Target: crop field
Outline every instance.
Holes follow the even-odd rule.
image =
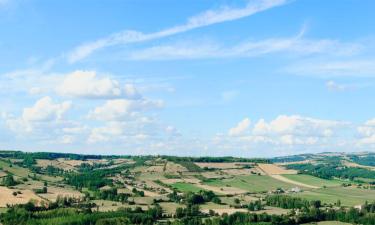
[[[271,175],[291,174],[296,174],[297,172],[298,171],[292,170],[288,170],[280,166],[273,164],[267,164],[261,163],[257,166],[265,173]]]
[[[332,179],[323,179],[308,174],[308,170],[295,167],[295,171],[276,164],[264,163],[233,162],[229,163],[197,163],[188,160],[174,159],[159,157],[146,157],[143,162],[140,158],[121,160],[116,161],[120,163],[137,162],[133,164],[114,164],[115,159],[88,159],[84,157],[56,157],[49,159],[40,159],[36,158],[33,164],[25,164],[18,158],[0,159],[1,175],[11,174],[0,179],[0,208],[3,214],[7,205],[24,204],[30,201],[41,207],[45,203],[56,202],[59,197],[66,197],[63,203],[59,200],[59,204],[70,204],[74,207],[90,207],[92,212],[101,213],[120,210],[127,208],[135,209],[139,207],[145,210],[156,207],[160,204],[162,217],[159,221],[178,220],[175,214],[190,213],[195,213],[205,219],[210,217],[213,210],[219,217],[224,214],[245,213],[267,214],[274,216],[287,215],[291,210],[290,205],[285,205],[292,203],[299,207],[298,201],[309,200],[319,200],[323,203],[335,205],[339,201],[344,210],[352,206],[359,206],[367,201],[371,204],[375,199],[375,192],[373,182],[375,178],[361,168],[355,168],[353,173],[360,169],[360,176],[351,177],[353,181],[348,181],[348,177],[332,177]],[[317,223],[323,225],[345,225],[342,223],[329,221],[325,223]],[[79,167],[87,162],[92,166]],[[187,208],[192,211],[180,209],[176,212],[177,208]],[[341,170],[337,169],[334,174],[338,174]],[[313,159],[324,161],[325,156],[320,159]],[[313,207],[312,203],[303,202]],[[125,166],[118,170],[119,165]],[[90,198],[85,199],[86,193]],[[281,195],[288,195],[283,197],[277,198]],[[296,212],[302,208],[295,208]],[[13,182],[9,180],[12,176]],[[95,203],[91,205],[86,203]]]
[[[342,187],[330,187],[332,188],[316,189],[299,193],[293,194],[294,196],[298,196],[310,200],[315,200],[319,199],[324,203],[329,203],[333,204],[340,200],[342,205],[347,206],[353,206],[363,204],[367,201],[370,202],[375,201],[375,190],[370,190],[357,188],[347,187],[346,188]]]
[[[32,191],[28,190],[10,189],[6,187],[1,187],[0,185],[0,207],[6,207],[8,203],[9,205],[16,204],[24,204],[32,200],[37,200],[35,201],[40,202],[42,200],[39,196],[35,195]],[[20,193],[15,196],[13,194],[14,192],[18,192]]]
[[[285,177],[291,180],[309,185],[320,187],[327,186],[325,187],[330,187],[339,186],[345,182],[338,180],[331,180],[323,179],[309,175],[301,174],[286,174],[281,176]]]
[[[223,169],[231,169],[242,168],[246,165],[254,165],[251,163],[194,163],[197,165],[202,168],[206,168]]]
[[[302,224],[305,225],[351,225],[350,223],[346,223],[337,221],[325,221],[321,222],[313,223]]]
[[[9,163],[2,160],[0,160],[0,167],[4,170],[2,171],[7,171],[11,173],[16,176],[21,177],[27,177],[30,173],[31,172],[27,169],[14,165],[10,166]]]
[[[256,175],[251,175],[247,176],[238,176],[234,178],[230,179],[217,179],[205,182],[205,184],[213,186],[222,187],[226,186],[229,187],[233,187],[241,189],[250,192],[264,192],[275,189],[280,188],[284,188],[288,189],[294,187],[293,185],[280,181],[269,176],[264,175],[260,176]]]
[[[182,192],[198,192],[202,190],[203,190],[205,189],[196,186],[196,185],[188,183],[175,183],[171,185],[172,187],[177,189]]]

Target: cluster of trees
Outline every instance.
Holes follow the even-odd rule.
[[[364,156],[353,155],[349,155],[350,160],[351,160],[356,163],[362,165],[371,166],[375,166],[375,155],[371,154],[370,155]]]
[[[263,163],[267,163],[271,162],[267,159],[257,158],[250,158],[252,159],[247,158],[229,157],[187,157],[167,156],[162,156],[162,158],[167,160],[175,162],[176,161],[180,161],[199,162],[203,162],[222,163],[227,163],[244,162]]]
[[[79,225],[94,225],[139,224],[150,225],[155,224],[158,219],[162,218],[162,210],[160,206],[156,205],[156,206],[145,211],[138,207],[134,209],[124,208],[120,208],[119,210],[110,212],[93,212],[90,210],[86,210],[71,208],[53,208],[55,209],[38,207],[30,203],[23,205],[19,205],[9,208],[6,213],[1,214],[0,222],[5,225],[12,225],[16,224],[21,225],[72,225],[70,224]]]
[[[347,167],[339,164],[292,164],[287,166],[288,169],[293,169],[297,170],[301,173],[307,174],[319,177],[325,179],[330,179],[337,178],[353,180],[358,177],[366,178],[375,179],[375,171],[373,171],[362,168]]]
[[[198,205],[196,205],[188,204],[186,208],[182,208],[180,207],[176,209],[175,216],[177,218],[188,218],[195,217],[201,215],[201,213]]]
[[[3,178],[2,177],[2,181],[1,184],[7,187],[15,186],[16,185],[20,183],[14,179],[13,175],[9,174]]]
[[[260,200],[256,200],[258,201],[250,202],[247,207],[249,211],[256,211],[263,210],[264,208],[261,201]]]
[[[303,161],[312,156],[311,154],[302,154],[300,155],[293,155],[289,156],[277,157],[271,159],[271,162],[276,163],[292,162]]]
[[[103,170],[99,170],[97,171],[88,172],[82,173],[72,173],[66,174],[65,179],[66,183],[70,185],[75,187],[77,189],[87,188],[94,191],[106,185],[108,185],[112,183],[109,179],[106,178],[107,173]]]
[[[321,207],[321,201],[319,200],[314,200],[308,201],[308,200],[296,197],[285,195],[275,194],[277,195],[272,195],[266,196],[265,200],[267,205],[287,209],[297,209],[308,208],[312,207],[317,208]]]

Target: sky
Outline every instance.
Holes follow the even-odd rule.
[[[87,154],[158,154],[194,156],[219,156],[268,157],[317,152],[354,152],[375,150],[375,24],[375,1],[371,0],[171,0],[85,0],[63,1],[31,0],[0,0],[0,149],[36,151],[69,152]]]

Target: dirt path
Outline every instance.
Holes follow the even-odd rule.
[[[281,181],[287,183],[296,185],[302,187],[311,188],[315,189],[319,188],[319,187],[302,183],[297,181],[294,181],[283,176],[281,175],[284,174],[295,174],[298,172],[294,170],[287,170],[283,168],[273,164],[258,164],[258,168],[262,171],[267,175],[273,178]]]
[[[211,186],[203,184],[195,184],[195,186],[208,190],[210,190],[214,192],[226,195],[229,194],[243,194],[247,192],[246,190],[238,189],[240,188],[230,187],[219,187]]]
[[[268,175],[271,177],[284,182],[292,184],[303,187],[316,189],[320,187],[305,184],[297,181],[294,181],[282,176],[283,175]]]

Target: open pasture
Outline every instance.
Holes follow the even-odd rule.
[[[299,182],[305,184],[318,187],[324,187],[322,186],[330,187],[339,186],[345,182],[338,180],[331,180],[323,179],[309,175],[301,174],[287,174],[282,176],[293,181]]]
[[[250,192],[265,192],[271,190],[273,190],[279,188],[289,189],[290,188],[295,187],[295,185],[290,184],[280,181],[269,176],[248,175],[250,176],[238,176],[234,178],[230,179],[216,179],[205,182],[205,184],[218,187],[233,187],[241,189]]]
[[[187,183],[175,183],[171,185],[172,187],[177,189],[178,190],[182,192],[198,192],[202,190],[206,190],[204,189],[199,187],[193,184]]]
[[[353,206],[363,204],[367,201],[370,202],[375,201],[375,190],[362,189],[358,188],[350,187],[329,187],[331,188],[312,189],[314,190],[305,191],[300,193],[290,194],[293,196],[298,196],[310,200],[315,200],[319,199],[324,203],[329,203],[334,204],[339,200],[341,201],[341,205],[346,206]]]

